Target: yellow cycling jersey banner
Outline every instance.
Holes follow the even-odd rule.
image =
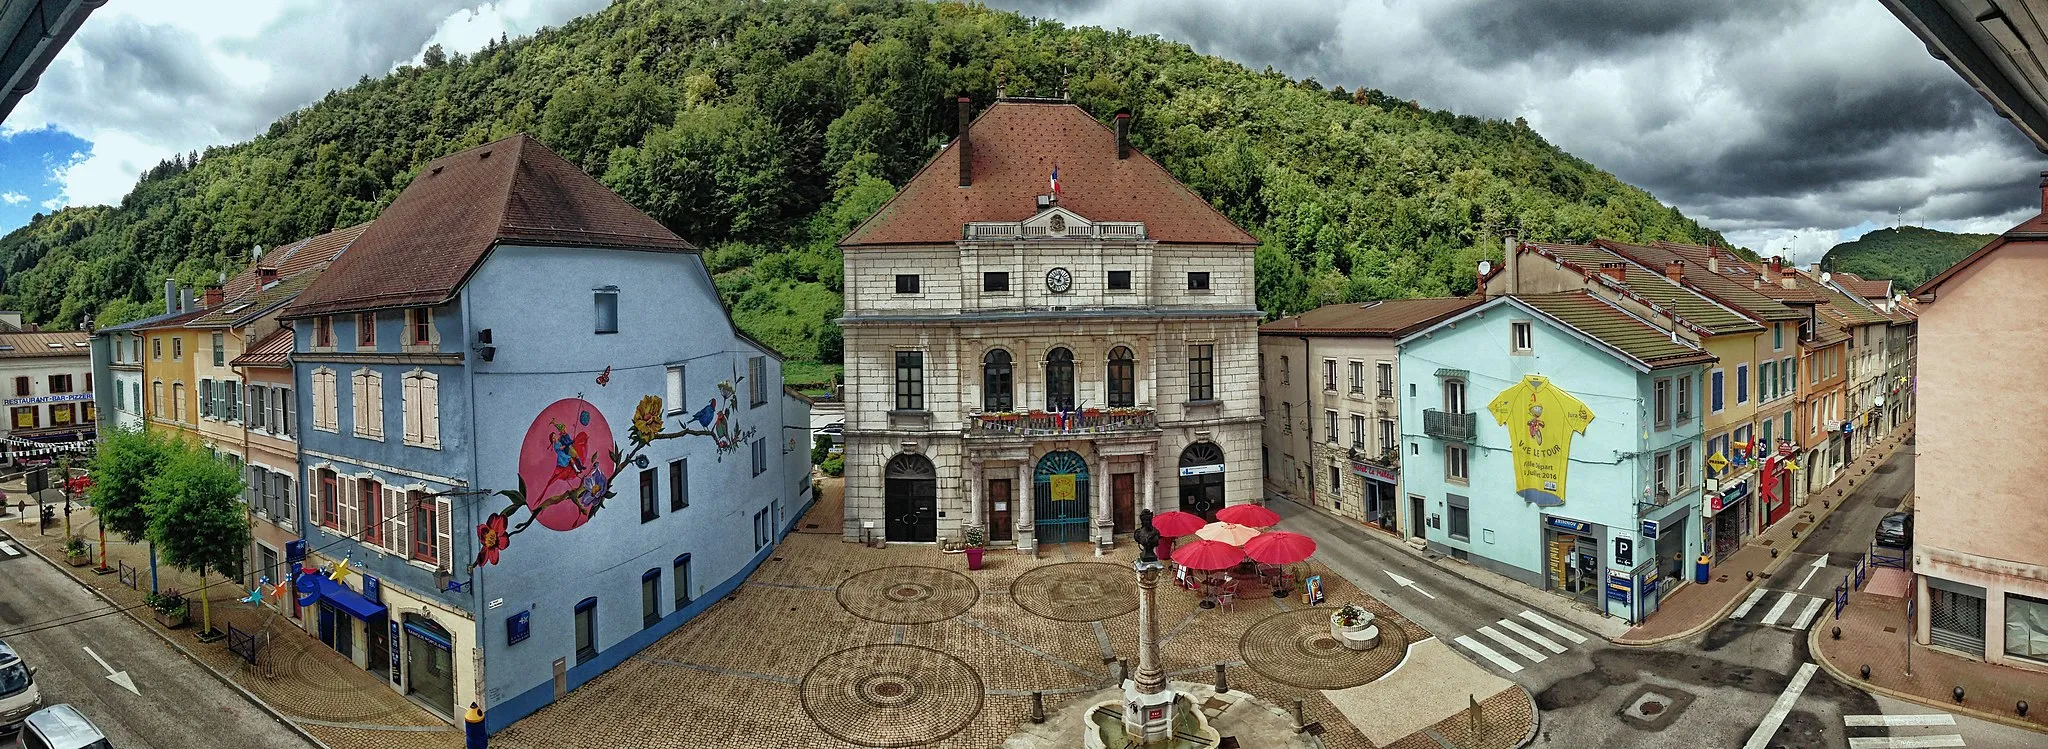
[[[1573,433],[1584,434],[1594,415],[1585,404],[1539,375],[1526,375],[1522,381],[1504,390],[1492,400],[1488,407],[1498,424],[1507,428],[1512,448],[1517,495],[1538,506],[1553,507],[1565,504],[1567,472]]]

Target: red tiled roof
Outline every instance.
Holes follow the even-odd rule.
[[[231,367],[257,366],[264,367],[287,367],[290,363],[289,358],[294,346],[294,336],[292,328],[280,328],[230,362]]]
[[[321,266],[335,259],[368,229],[370,222],[363,222],[356,225],[335,230],[319,235],[271,248],[260,259],[231,278],[223,286],[223,297],[231,301],[239,300],[259,290],[260,269],[274,269],[274,279],[290,278],[307,269]]]
[[[1484,301],[1482,296],[1425,298],[1389,300],[1359,304],[1353,303],[1327,305],[1301,314],[1268,322],[1260,327],[1260,334],[1279,335],[1374,335],[1398,337],[1414,329],[1431,324]]]
[[[437,304],[449,299],[496,243],[686,252],[696,248],[530,137],[522,134],[437,159],[429,164],[343,255],[282,314],[286,318],[383,308]]]
[[[1854,274],[1839,272],[1829,274],[1831,279],[1849,291],[1865,299],[1884,299],[1891,297],[1891,280],[1882,280],[1864,279]]]
[[[932,159],[891,201],[841,241],[842,246],[909,244],[949,244],[961,240],[965,224],[977,221],[1018,221],[1037,214],[1036,196],[1047,194],[1052,170],[1058,167],[1061,189],[1060,206],[1093,221],[1143,221],[1149,238],[1162,243],[1255,245],[1257,240],[1172,176],[1162,166],[1132,149],[1129,158],[1118,160],[1116,133],[1071,103],[1000,100],[970,124],[971,187],[958,186],[958,138]]]

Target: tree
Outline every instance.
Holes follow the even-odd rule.
[[[197,592],[202,606],[202,635],[213,635],[205,580],[209,569],[230,578],[240,577],[245,550],[252,540],[246,511],[238,500],[245,487],[239,471],[231,464],[189,444],[177,443],[162,462],[158,471],[145,481],[145,501],[149,509],[148,537],[160,548],[165,562],[185,570],[198,572],[203,583]]]
[[[146,536],[150,519],[146,481],[157,473],[171,446],[159,435],[133,428],[118,428],[101,434],[99,447],[88,466],[92,481],[87,490],[86,499],[95,512],[101,529],[102,562],[104,566],[105,532],[110,528],[128,542],[138,542]]]

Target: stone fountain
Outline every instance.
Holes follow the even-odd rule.
[[[1188,697],[1171,688],[1159,663],[1157,619],[1155,613],[1157,580],[1165,565],[1155,554],[1160,535],[1152,524],[1152,511],[1143,510],[1133,539],[1141,554],[1134,566],[1138,584],[1139,650],[1137,671],[1122,682],[1123,700],[1100,703],[1089,710],[1084,725],[1084,746],[1088,749],[1115,747],[1155,747],[1176,749],[1217,746],[1221,738],[1202,712]]]

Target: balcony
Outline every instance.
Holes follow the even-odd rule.
[[[1152,431],[1158,429],[1155,411],[1148,408],[1115,408],[1111,409],[1086,409],[1079,413],[1059,414],[1034,411],[1029,413],[987,413],[970,415],[965,433],[969,437],[1024,437],[1128,433]]]
[[[1354,462],[1371,464],[1392,470],[1399,470],[1399,450],[1372,451],[1361,445],[1354,445],[1349,448],[1349,458]]]
[[[1017,240],[1069,238],[1115,240],[1143,240],[1147,238],[1145,226],[1142,222],[1106,222],[1065,224],[1060,230],[1024,222],[971,222],[965,225],[965,238],[969,240]]]
[[[1424,434],[1432,438],[1451,441],[1472,443],[1476,436],[1476,413],[1449,413],[1433,409],[1427,409],[1423,411],[1424,419]]]

